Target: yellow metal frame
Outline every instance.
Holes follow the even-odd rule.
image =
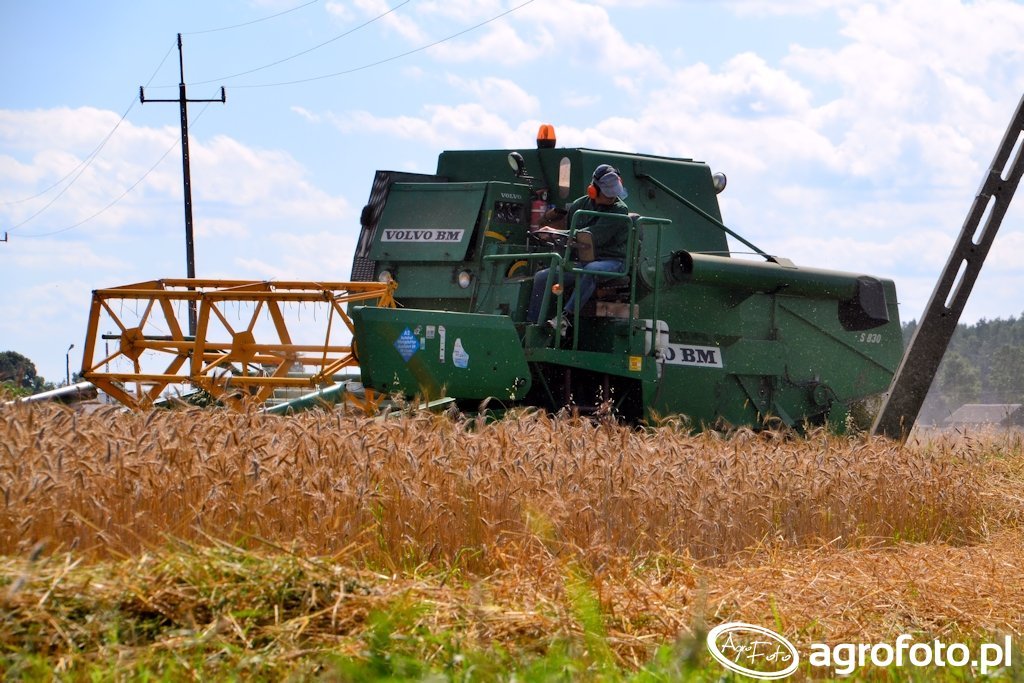
[[[393,308],[395,283],[363,282],[317,282],[163,279],[94,291],[83,357],[82,377],[132,409],[141,410],[151,407],[169,385],[188,384],[201,388],[230,406],[238,408],[247,400],[264,403],[278,387],[313,388],[333,383],[333,376],[345,368],[359,365],[351,346],[332,342],[332,333],[338,334],[339,320],[351,334],[355,328],[343,305],[356,302]],[[281,305],[290,303],[319,305],[328,309],[323,343],[296,344]],[[118,328],[116,351],[96,361],[101,322],[108,319]],[[194,339],[183,330],[174,304],[194,301],[199,311]],[[277,340],[257,340],[256,323],[264,314],[272,323]],[[251,306],[251,316],[233,325],[225,309],[231,304]],[[109,364],[120,359],[131,360],[133,372],[109,372]],[[136,324],[126,324],[116,308],[123,311],[129,306],[134,312],[142,311]],[[296,364],[317,369],[311,376],[292,376],[288,374]],[[157,365],[158,371],[143,371],[142,355]],[[209,336],[219,332],[218,323],[230,338],[214,339]],[[376,404],[375,397],[369,396],[362,406],[369,410]],[[134,382],[135,392],[125,388]]]

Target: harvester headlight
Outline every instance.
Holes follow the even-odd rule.
[[[394,281],[393,274],[388,270],[382,270],[378,277],[378,281],[382,283],[389,283]]]
[[[517,152],[510,152],[507,157],[509,164],[517,177],[523,177],[526,173],[525,161],[522,155]]]
[[[469,288],[472,282],[472,274],[468,271],[463,270],[458,273],[457,278],[457,282],[460,288],[465,289]]]
[[[713,186],[716,194],[721,193],[726,188],[727,182],[727,178],[725,174],[721,172],[715,172],[712,176]]]

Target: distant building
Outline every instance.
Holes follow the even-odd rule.
[[[1003,427],[1024,426],[1024,404],[965,404],[958,409],[944,421],[946,427],[970,427],[993,426]]]

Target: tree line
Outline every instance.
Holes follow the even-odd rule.
[[[29,395],[56,388],[56,385],[38,374],[35,364],[29,358],[15,351],[2,351],[0,355],[0,398],[13,398]]]
[[[919,422],[926,424],[940,423],[962,405],[970,403],[995,404],[1024,403],[1024,317],[1018,318],[1012,316],[1007,319],[981,320],[971,325],[958,324],[919,416]],[[918,324],[916,320],[903,325],[904,344],[908,344]]]

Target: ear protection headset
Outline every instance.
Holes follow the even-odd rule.
[[[587,197],[593,200],[597,200],[597,196],[601,194],[601,190],[597,185],[597,181],[611,172],[618,176],[618,171],[606,164],[602,164],[594,170],[594,176],[587,187]]]
[[[591,200],[595,200],[600,193],[600,191],[597,184],[599,180],[609,173],[617,173],[616,169],[606,164],[604,164],[595,169],[591,182],[587,188],[587,195]]]

